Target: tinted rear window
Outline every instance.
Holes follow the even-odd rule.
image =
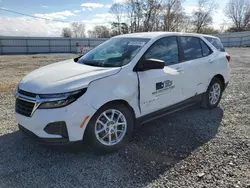
[[[202,52],[201,46],[200,43],[200,39],[196,37],[192,37],[187,36],[183,37],[180,37],[180,41],[184,52],[183,59],[185,61],[187,61],[203,57]]]
[[[205,37],[212,45],[220,51],[225,52],[224,46],[223,45],[219,39],[215,38]]]

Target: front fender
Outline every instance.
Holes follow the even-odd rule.
[[[136,117],[140,116],[139,115],[138,100],[138,82],[136,73],[132,72],[127,73],[126,69],[122,69],[120,72],[114,75],[100,79],[94,81],[89,84],[87,93],[86,98],[89,102],[89,103],[93,108],[97,110],[102,106],[107,103],[111,101],[118,100],[123,100],[127,102],[134,110]]]

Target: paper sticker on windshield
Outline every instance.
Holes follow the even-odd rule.
[[[140,46],[144,46],[146,42],[139,42],[133,41],[131,42],[127,45]]]

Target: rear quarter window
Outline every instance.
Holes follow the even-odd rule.
[[[210,55],[212,52],[211,50],[206,43],[202,40],[200,40],[201,44],[202,51],[203,57]]]
[[[225,50],[223,45],[219,39],[218,38],[206,37],[205,36],[206,40],[207,40],[216,48],[220,51],[223,52],[225,52]]]

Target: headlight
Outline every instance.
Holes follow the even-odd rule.
[[[72,103],[78,99],[80,97],[86,92],[87,88],[84,89],[72,92],[67,93],[55,94],[45,94],[39,95],[41,101],[45,101],[40,104],[39,109],[45,109],[58,108],[66,106]]]

